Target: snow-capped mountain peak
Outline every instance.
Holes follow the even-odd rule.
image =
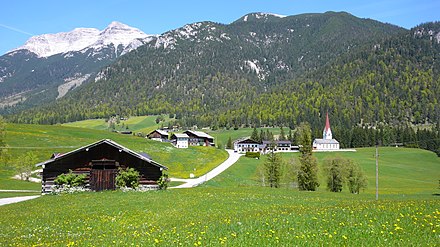
[[[136,28],[134,28],[119,22],[113,21],[102,31],[95,28],[76,28],[69,32],[64,32],[53,34],[45,34],[31,37],[24,45],[11,51],[22,50],[28,50],[34,53],[39,57],[48,57],[56,54],[82,50],[91,48],[98,49],[113,44],[116,49],[119,45],[123,45],[123,53],[125,53],[143,44],[142,40],[148,41],[152,35],[148,35]],[[126,52],[124,48],[129,48]]]

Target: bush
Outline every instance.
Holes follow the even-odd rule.
[[[69,173],[59,175],[54,181],[55,184],[59,186],[64,186],[66,185],[70,187],[78,187],[83,186],[85,185],[86,175],[84,174],[75,174],[71,171],[73,170],[69,170]]]
[[[160,190],[166,190],[168,187],[170,181],[169,176],[167,173],[163,173],[162,175],[157,182]]]
[[[259,160],[260,156],[260,152],[246,152],[245,157],[254,158],[258,158]]]
[[[139,172],[133,168],[129,168],[125,169],[119,168],[119,171],[117,176],[116,177],[116,184],[119,188],[124,187],[137,188],[139,185]]]
[[[359,193],[361,189],[365,189],[367,187],[368,183],[367,179],[363,172],[362,168],[358,165],[352,162],[351,161],[348,165],[347,176],[347,184],[349,189],[351,193],[355,194],[359,194]]]

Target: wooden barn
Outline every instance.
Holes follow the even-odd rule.
[[[189,136],[189,145],[194,146],[215,146],[214,141],[214,137],[213,137],[206,133],[198,131],[197,131],[188,130],[183,133],[186,134]]]
[[[86,174],[87,187],[93,191],[112,190],[116,188],[115,179],[119,168],[133,168],[140,172],[140,186],[157,186],[157,181],[161,176],[163,171],[166,167],[154,161],[147,155],[141,153],[137,153],[111,140],[105,139],[64,154],[53,155],[50,160],[38,164],[42,169],[42,193],[50,193],[55,180],[58,176],[71,170],[76,174]]]
[[[147,136],[148,139],[154,140],[162,142],[168,142],[169,138],[169,134],[165,131],[157,129],[149,133]]]

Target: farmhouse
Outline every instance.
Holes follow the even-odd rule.
[[[299,150],[298,146],[296,146],[292,145],[292,142],[288,140],[279,140],[275,141],[263,141],[261,147],[260,146],[261,152],[266,153],[273,150],[275,152],[282,152],[297,151]]]
[[[151,132],[147,135],[147,138],[153,140],[163,142],[168,142],[169,138],[169,135],[167,131],[157,129]]]
[[[260,147],[261,143],[253,140],[249,138],[243,138],[245,139],[240,139],[234,142],[234,151],[239,152],[260,152]]]
[[[215,146],[214,142],[214,138],[206,133],[198,131],[187,130],[187,131],[183,132],[189,136],[189,145],[194,146]]]
[[[157,186],[157,181],[161,176],[163,170],[168,168],[154,161],[146,155],[137,153],[127,148],[122,146],[111,140],[105,139],[64,154],[53,155],[51,159],[38,164],[42,169],[42,193],[47,193],[51,192],[54,181],[58,176],[71,170],[76,174],[86,174],[86,187],[94,191],[108,190],[112,190],[116,188],[115,183],[115,179],[118,172],[118,168],[133,168],[140,173],[140,186],[145,187],[153,187]]]
[[[183,134],[175,133],[171,136],[171,143],[177,148],[188,148],[189,136],[187,134]]]
[[[298,146],[293,146],[291,142],[291,141],[286,140],[268,141],[263,141],[261,142],[255,141],[249,138],[245,138],[237,140],[234,143],[234,151],[237,152],[257,152],[266,153],[273,150],[275,152],[282,152],[297,151],[299,150]]]
[[[325,127],[323,131],[323,138],[321,139],[315,139],[313,142],[313,149],[315,150],[322,151],[326,151],[339,150],[340,146],[339,147],[339,142],[335,139],[333,139],[329,121],[328,112],[326,115],[326,123]]]

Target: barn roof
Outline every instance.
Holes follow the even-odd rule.
[[[183,133],[190,133],[198,137],[203,138],[214,139],[214,137],[213,137],[208,134],[204,132],[198,131],[197,131],[188,130]]]
[[[36,164],[36,166],[40,166],[44,165],[49,164],[58,160],[60,160],[78,153],[85,150],[86,152],[90,148],[98,146],[103,144],[107,144],[116,148],[119,149],[120,152],[124,152],[139,159],[143,160],[163,169],[169,169],[165,166],[164,166],[148,157],[145,156],[139,153],[137,153],[113,141],[109,139],[104,139],[97,142],[88,145],[77,149],[67,153],[56,156],[46,161]]]
[[[177,138],[189,138],[189,136],[187,134],[175,133],[172,135],[175,136]]]
[[[160,135],[167,136],[169,135],[169,133],[165,131],[158,129],[157,129],[153,131],[148,134],[149,135],[155,132],[159,133]]]

